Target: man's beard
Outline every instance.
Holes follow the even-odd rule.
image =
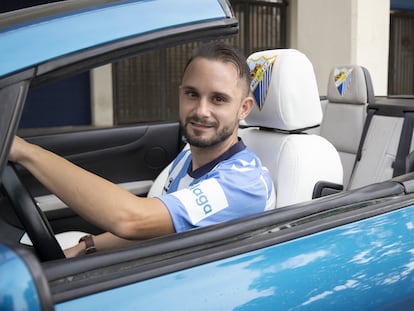
[[[226,140],[232,135],[234,130],[234,126],[231,128],[226,126],[219,130],[217,130],[215,134],[208,138],[203,138],[194,133],[190,134],[186,129],[188,124],[193,121],[203,124],[202,120],[192,117],[194,118],[187,118],[185,124],[181,123],[181,129],[184,136],[188,143],[193,146],[205,148],[214,146]],[[217,129],[217,123],[211,124],[207,124]]]

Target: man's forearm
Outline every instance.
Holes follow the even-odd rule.
[[[61,157],[38,146],[30,144],[17,137],[10,155],[10,160],[19,163],[27,169],[47,188],[81,216],[87,220],[103,229],[123,238],[144,239],[175,232],[167,210],[159,200],[154,198],[140,198],[110,182],[79,167]]]
[[[106,230],[113,230],[113,224],[119,221],[114,210],[122,208],[123,201],[128,200],[136,200],[135,196],[100,177],[89,172],[50,152],[35,145],[28,145],[25,153],[17,162],[26,168],[47,188],[69,206],[86,219]]]
[[[131,246],[141,242],[136,240],[128,240],[120,238],[114,235],[109,232],[106,232],[92,237],[95,249],[99,252],[104,251],[110,250],[119,249]],[[86,254],[86,244],[83,242],[81,242],[65,250],[64,251],[67,258],[81,256]]]

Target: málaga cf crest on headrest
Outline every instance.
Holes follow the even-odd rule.
[[[335,86],[341,96],[344,96],[346,91],[348,88],[351,82],[351,74],[353,70],[353,68],[335,68],[334,71],[334,80]]]
[[[272,74],[273,66],[276,60],[276,56],[268,58],[262,55],[259,59],[249,59],[248,64],[250,68],[251,76],[252,80],[250,86],[250,90],[255,100],[256,104],[260,110],[262,110],[267,94],[270,84]]]

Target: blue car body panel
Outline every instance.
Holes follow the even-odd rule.
[[[196,5],[190,0],[171,1],[167,0],[156,1],[126,0],[111,4],[107,4],[102,6],[50,17],[32,23],[15,26],[0,32],[0,40],[1,44],[0,51],[0,76],[4,76],[17,71],[78,51],[105,44],[109,42],[147,33],[157,30],[225,18],[225,14],[219,2],[208,0],[198,0]],[[158,14],[158,18],[148,18],[148,16],[155,16],[154,12]]]
[[[277,245],[148,280],[57,305],[56,311],[95,309],[96,301],[100,301],[101,310],[131,309],[150,310],[274,310],[276,305],[279,310],[336,310],[339,304],[342,310],[371,310],[386,309],[411,310],[414,300],[414,244],[412,239],[414,227],[414,221],[406,221],[414,218],[414,205],[406,208],[332,229]]]
[[[36,287],[33,281],[33,277],[30,271],[20,256],[9,248],[0,243],[0,310],[7,311],[17,310],[40,311],[41,307]]]

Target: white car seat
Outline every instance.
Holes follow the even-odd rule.
[[[312,64],[304,54],[294,49],[280,49],[259,52],[252,54],[247,60],[252,73],[251,91],[256,101],[255,107],[246,119],[247,128],[242,129],[238,132],[248,147],[259,156],[264,166],[268,168],[274,182],[276,193],[276,208],[310,200],[314,197],[320,184],[342,184],[343,175],[341,161],[338,153],[332,144],[320,135],[308,134],[304,130],[314,127],[319,126],[322,119],[322,113],[317,86]]]
[[[320,135],[324,137],[332,143],[338,151],[341,158],[344,171],[344,178],[343,182],[344,188],[348,187],[349,181],[351,176],[358,151],[361,136],[363,131],[366,114],[367,104],[375,102],[375,97],[370,75],[367,69],[358,65],[341,65],[333,67],[331,71],[328,82],[327,99],[325,106],[324,114],[320,130]]]

